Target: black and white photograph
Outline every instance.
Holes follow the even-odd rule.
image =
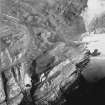
[[[0,105],[105,105],[105,0],[0,0]]]

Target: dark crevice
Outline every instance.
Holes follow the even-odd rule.
[[[3,82],[5,95],[6,95],[5,101],[7,102],[8,101],[7,97],[8,99],[7,87],[6,83],[7,83],[8,80],[6,78],[4,72],[0,73],[2,74]]]

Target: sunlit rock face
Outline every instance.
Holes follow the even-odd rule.
[[[3,87],[2,84],[6,85],[7,91],[6,89],[9,102],[10,104],[12,99],[16,100],[12,102],[12,104],[17,100],[19,100],[18,104],[23,97],[24,96],[31,96],[31,100],[38,105],[50,105],[50,102],[57,100],[58,102],[63,93],[62,90],[64,91],[74,83],[78,77],[80,72],[85,69],[84,68],[87,64],[86,73],[84,70],[83,75],[87,81],[95,81],[99,80],[105,76],[104,67],[104,58],[105,54],[104,52],[105,36],[104,23],[102,28],[100,22],[103,23],[104,19],[102,21],[102,15],[105,10],[105,5],[104,1],[98,0],[88,0],[88,4],[86,0],[43,0],[16,0],[18,1],[10,0],[1,0],[2,4],[0,10],[2,14],[0,18],[1,24],[0,22],[1,27],[0,34],[0,55],[1,59],[0,63],[5,65],[1,69],[3,79],[3,83],[1,82],[1,87]],[[6,97],[4,93],[3,99],[0,101],[4,101]],[[2,27],[4,26],[3,22],[7,24],[5,28]],[[30,89],[32,86],[33,92],[30,93]],[[18,97],[21,96],[21,99],[15,98],[13,97]],[[89,55],[85,52],[90,51]],[[26,102],[29,99],[25,99]],[[20,27],[17,29],[18,25]]]
[[[5,91],[6,95],[1,93],[2,98],[3,97],[0,103],[4,103],[6,99],[8,105],[14,104],[18,105],[24,96],[26,104],[31,103],[29,102],[37,103],[37,105],[50,105],[51,102],[59,101],[63,94],[62,90],[65,91],[76,81],[79,76],[79,70],[87,64],[89,60],[88,56],[85,52],[84,46],[77,41],[81,38],[81,34],[86,32],[85,25],[82,16],[80,15],[82,11],[87,5],[87,0],[0,0],[0,72],[3,78],[3,82],[1,78],[1,87],[3,87],[2,84],[3,84],[5,88],[2,88],[1,91]],[[77,63],[81,63],[81,67],[76,68]],[[33,89],[33,92],[29,91]],[[85,59],[85,64],[84,62]]]

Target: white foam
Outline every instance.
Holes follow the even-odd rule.
[[[87,6],[88,4],[88,6],[82,14],[83,17],[86,25],[87,30],[88,30],[88,26],[94,18],[99,16],[103,13],[105,12],[105,0],[88,0]]]
[[[83,42],[87,43],[87,49],[91,50],[90,51],[90,52],[94,52],[95,48],[96,49],[102,54],[100,55],[105,55],[105,34],[94,34],[92,33],[91,35],[91,32],[89,36],[85,36],[82,41]]]

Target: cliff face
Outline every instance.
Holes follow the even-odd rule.
[[[0,0],[1,5],[0,6],[0,12],[1,10],[0,17],[0,57],[1,89],[1,97],[4,97],[0,101],[1,105],[3,104],[16,105],[25,103],[29,104],[46,105],[60,104],[65,102],[64,94],[67,90],[71,91],[72,86],[75,87],[75,84],[74,84],[79,77],[81,72],[89,62],[89,54],[86,49],[84,44],[80,42],[82,34],[86,32],[85,24],[82,16],[81,15],[82,11],[84,11],[87,6],[87,0],[52,0],[16,0],[18,1],[10,0]]]

